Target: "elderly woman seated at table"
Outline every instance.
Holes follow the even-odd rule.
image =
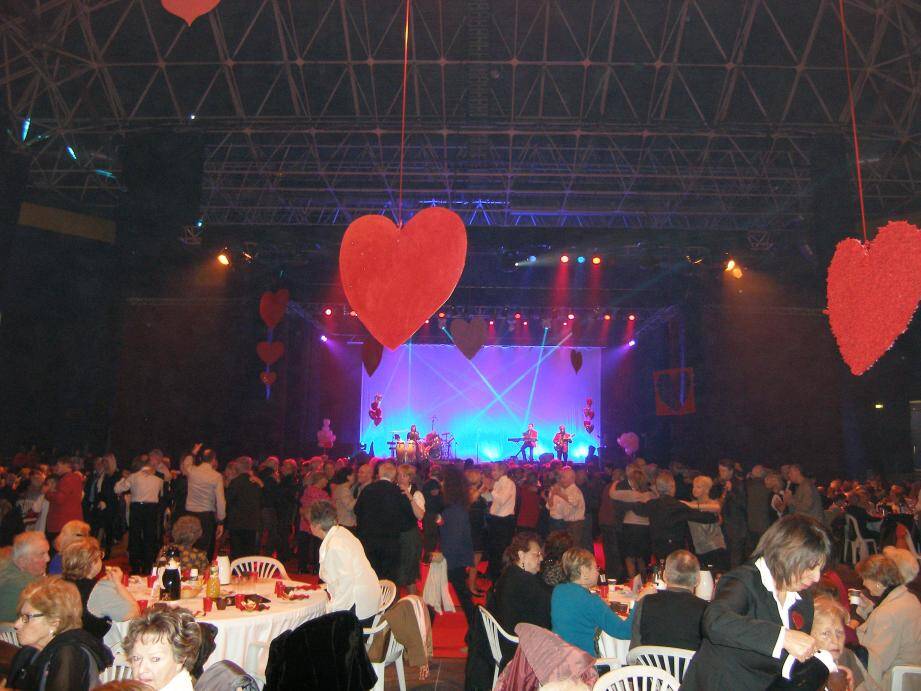
[[[845,635],[849,614],[847,609],[834,598],[826,595],[815,596],[813,622],[811,634],[820,649],[829,652],[837,666],[850,676],[850,687],[857,691],[870,691],[877,688],[872,682],[868,682],[866,670],[853,651],[845,646]]]
[[[551,614],[552,630],[564,640],[594,656],[595,652],[595,632],[598,628],[616,638],[630,639],[633,614],[625,621],[615,614],[606,602],[589,590],[598,583],[598,569],[594,556],[586,550],[579,548],[572,548],[563,555],[561,562],[562,571],[568,582],[559,584],[554,588],[551,599]]]
[[[909,591],[903,583],[903,578],[895,562],[883,555],[873,555],[857,564],[856,568],[865,588],[877,601],[875,605],[863,597],[857,613],[867,618],[857,629],[857,635],[860,642],[868,651],[868,673],[873,682],[885,689],[890,688],[892,668],[898,665],[921,665],[921,603],[916,595]]]
[[[164,604],[156,604],[146,611],[144,615],[132,621],[123,642],[127,658],[132,669],[133,678],[149,685],[159,691],[195,691],[190,673],[196,661],[202,642],[200,627],[188,610],[181,608],[172,608]]]
[[[79,592],[73,584],[57,576],[41,578],[27,585],[20,595],[19,612],[15,627],[22,648],[15,655],[5,684],[7,688],[35,691],[42,689],[58,691],[85,691],[98,683],[98,674],[112,663],[113,657],[107,646],[81,628],[83,610]]]
[[[102,558],[103,554],[100,544],[95,538],[83,538],[69,544],[62,554],[63,577],[74,584],[80,593],[83,609],[83,629],[101,639],[109,630],[111,621],[126,621],[137,616],[139,612],[137,602],[122,582],[122,570],[115,566],[107,567],[104,576],[100,578],[103,568]]]
[[[90,536],[90,527],[88,523],[78,520],[71,520],[64,524],[59,534],[55,537],[53,545],[55,553],[48,565],[47,570],[48,575],[60,575],[62,572],[62,554],[65,548],[73,541]]]
[[[181,569],[197,569],[200,576],[207,572],[209,565],[208,557],[204,551],[193,546],[202,534],[202,528],[200,520],[194,516],[182,516],[174,524],[172,530],[172,543],[162,547],[157,556],[157,562],[166,559],[166,553],[168,549],[173,548],[178,549]]]

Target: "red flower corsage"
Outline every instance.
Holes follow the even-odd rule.
[[[803,617],[800,613],[796,611],[792,611],[790,614],[790,619],[792,627],[797,630],[802,630],[804,623]]]

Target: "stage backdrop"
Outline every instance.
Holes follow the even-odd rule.
[[[414,422],[423,436],[432,429],[432,416],[437,433],[450,432],[456,439],[453,452],[456,457],[493,461],[511,456],[521,445],[507,441],[507,437],[519,437],[530,421],[540,433],[535,455],[552,450],[552,438],[560,424],[576,435],[570,448],[570,460],[582,460],[589,444],[598,445],[601,418],[601,349],[580,348],[584,362],[578,373],[573,370],[569,348],[546,346],[484,346],[471,362],[453,345],[408,344],[392,352],[386,349],[379,367],[370,378],[362,369],[360,440],[369,447],[373,441],[376,456],[389,455],[387,443],[397,432],[403,439]],[[586,398],[592,398],[596,412],[594,433],[590,437],[582,427],[582,412]],[[375,393],[383,394],[384,421],[376,428],[367,413]]]

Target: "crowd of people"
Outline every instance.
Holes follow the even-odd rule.
[[[413,465],[366,457],[292,459],[239,457],[222,464],[214,451],[198,444],[174,462],[157,449],[137,457],[123,470],[111,453],[98,458],[62,457],[49,464],[35,454],[19,454],[0,470],[0,546],[10,551],[0,562],[0,622],[14,622],[25,650],[6,679],[11,688],[30,688],[50,658],[67,673],[71,689],[85,688],[79,680],[112,662],[102,640],[113,621],[145,622],[155,632],[127,638],[138,651],[136,677],[172,690],[150,666],[149,646],[173,646],[183,626],[165,607],[141,615],[117,567],[103,565],[127,533],[129,571],[145,575],[170,552],[179,555],[182,567],[204,571],[219,550],[233,558],[261,554],[296,562],[298,573],[316,574],[327,584],[331,611],[350,610],[365,624],[377,611],[380,578],[391,580],[409,595],[417,592],[421,563],[442,560],[468,626],[468,682],[477,676],[476,657],[484,652],[474,598],[486,594],[486,605],[507,632],[522,622],[553,630],[564,641],[594,656],[598,631],[639,644],[668,645],[697,651],[685,688],[727,688],[722,681],[748,677],[754,688],[790,672],[787,660],[808,661],[817,649],[828,650],[845,669],[852,688],[885,689],[894,664],[921,664],[921,590],[911,534],[916,531],[919,485],[835,479],[820,487],[795,464],[744,471],[738,462],[721,460],[713,477],[675,463],[666,469],[637,457],[622,466],[451,462]],[[851,607],[838,559],[852,526],[887,548],[885,554],[863,555],[855,571],[863,590],[858,607]],[[599,582],[649,581],[655,573],[661,589],[650,588],[625,619],[595,593]],[[170,679],[184,689],[190,652],[172,648]],[[702,571],[718,582],[710,605],[693,594]],[[91,654],[73,655],[80,645]]]

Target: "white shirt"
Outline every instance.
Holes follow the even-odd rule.
[[[194,691],[194,686],[190,675],[187,670],[183,669],[164,686],[162,687],[161,691]]]
[[[786,632],[790,627],[790,621],[789,614],[790,610],[800,598],[799,594],[795,592],[787,592],[783,603],[779,599],[774,579],[762,556],[754,563],[760,574],[763,585],[774,598],[782,624],[781,630],[772,652],[773,658],[780,659],[783,648],[784,636]],[[790,670],[796,659],[791,654],[785,662],[783,669],[783,675],[785,679],[790,679]]]
[[[186,510],[192,512],[215,512],[217,521],[224,521],[226,514],[226,506],[224,490],[223,476],[212,468],[209,463],[203,463],[197,466],[190,466],[187,471],[187,487]]]
[[[550,494],[549,509],[549,514],[551,518],[568,522],[580,521],[585,519],[585,505],[583,493],[574,483],[567,488],[560,487],[564,495]]]
[[[489,509],[489,514],[496,517],[506,517],[514,514],[516,495],[516,485],[507,476],[503,475],[494,484],[492,491],[492,503]]]
[[[320,569],[319,576],[326,585],[330,599],[326,612],[347,611],[354,605],[357,619],[365,619],[378,613],[380,598],[380,587],[378,579],[365,554],[363,547],[357,538],[346,528],[336,525],[331,528],[322,541],[319,550]]]
[[[115,488],[116,493],[130,492],[131,496],[131,502],[158,503],[162,494],[163,482],[162,478],[156,476],[149,467],[145,467],[140,470],[117,482]]]

